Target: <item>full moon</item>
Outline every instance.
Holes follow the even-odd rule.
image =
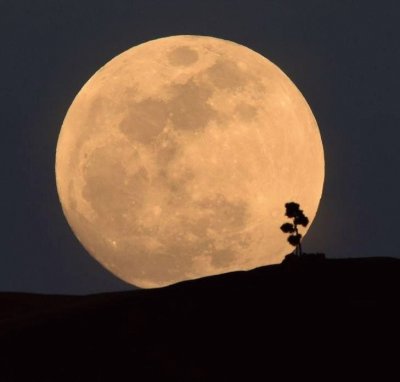
[[[150,41],[134,47],[115,57],[91,77],[76,96],[66,115],[59,136],[56,153],[56,181],[61,204],[67,220],[77,238],[91,255],[113,274],[127,282],[143,288],[161,287],[184,280],[239,270],[245,270],[278,262],[293,249],[279,228],[285,221],[285,202],[298,202],[311,222],[316,214],[322,192],[324,177],[324,159],[322,142],[316,120],[304,97],[288,77],[272,62],[250,49],[230,41],[204,36],[173,36]]]

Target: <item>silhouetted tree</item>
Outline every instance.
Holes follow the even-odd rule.
[[[285,233],[289,233],[288,242],[295,247],[295,253],[300,256],[304,253],[302,253],[301,241],[302,235],[299,233],[298,228],[299,225],[306,227],[310,220],[306,217],[301,209],[299,204],[294,202],[290,202],[285,204],[286,210],[285,216],[289,218],[293,219],[293,223],[285,223],[279,228]]]

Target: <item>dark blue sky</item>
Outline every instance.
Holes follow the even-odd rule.
[[[75,95],[92,74],[114,56],[135,45],[159,37],[180,34],[210,35],[238,42],[262,54],[278,65],[297,85],[309,103],[318,121],[324,145],[326,164],[326,182],[319,213],[304,243],[305,251],[324,251],[328,257],[399,256],[397,248],[400,182],[398,178],[400,130],[400,43],[400,4],[396,1],[347,1],[307,0],[301,1],[201,0],[121,0],[115,1],[83,0],[0,0],[1,86],[1,162],[3,167],[1,222],[0,290],[58,293],[89,293],[132,288],[108,273],[89,256],[74,237],[62,213],[55,186],[54,165],[57,138],[64,116]]]

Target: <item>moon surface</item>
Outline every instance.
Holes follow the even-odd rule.
[[[305,99],[288,77],[268,59],[241,45],[229,41],[203,36],[174,36],[150,41],[132,48],[114,58],[92,76],[79,92],[69,109],[62,126],[56,150],[56,175],[57,187],[64,214],[75,235],[90,254],[112,273],[127,282],[143,288],[159,287],[189,279],[238,270],[245,270],[281,261],[284,255],[293,250],[279,228],[284,221],[285,202],[296,201],[312,221],[315,216],[322,193],[324,177],[324,159],[322,142],[316,121]]]

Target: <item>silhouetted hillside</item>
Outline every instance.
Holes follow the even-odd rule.
[[[261,380],[274,380],[270,374],[278,372],[282,379],[288,375],[327,379],[318,373],[320,366],[328,374],[344,380],[342,372],[371,376],[374,370],[381,376],[390,369],[392,356],[397,360],[398,354],[389,347],[398,348],[399,333],[400,281],[400,260],[389,258],[376,258],[324,260],[307,258],[299,261],[259,268],[248,272],[238,272],[180,283],[166,288],[86,296],[49,296],[8,293],[0,294],[0,340],[2,353],[0,373],[0,381],[156,381]]]

